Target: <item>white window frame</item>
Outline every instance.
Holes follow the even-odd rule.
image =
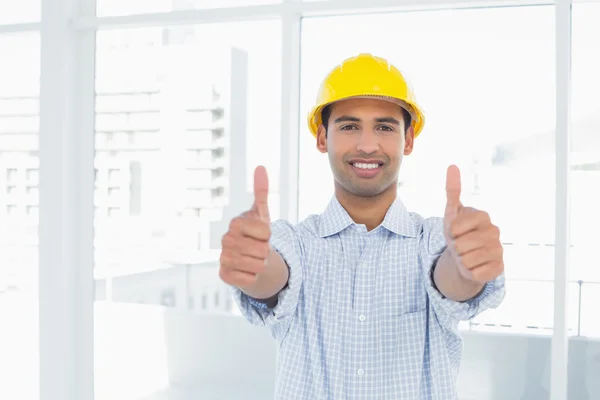
[[[69,24],[76,15],[91,15],[97,6],[93,0],[42,0],[40,32],[41,53],[39,155],[40,159],[39,200],[39,384],[40,400],[61,399],[93,399],[94,301],[93,250],[94,175],[95,63],[95,34],[94,30],[76,31]]]
[[[0,34],[39,31],[41,35],[40,124],[40,195],[39,270],[40,400],[72,400],[93,399],[93,204],[95,32],[100,28],[118,28],[241,21],[239,20],[282,19],[282,89],[281,188],[290,188],[281,192],[281,217],[296,223],[298,216],[298,185],[289,184],[298,181],[299,141],[300,51],[301,17],[318,15],[336,15],[361,12],[486,7],[548,4],[556,6],[556,206],[554,326],[552,341],[551,400],[567,400],[567,362],[568,348],[567,325],[567,273],[569,229],[570,86],[571,0],[540,1],[542,0],[336,0],[317,2],[303,2],[299,0],[284,0],[279,4],[97,18],[95,0],[40,0],[42,4],[40,23],[0,25]]]

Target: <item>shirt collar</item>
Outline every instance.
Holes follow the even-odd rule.
[[[412,237],[416,237],[417,233],[417,228],[415,222],[410,214],[401,200],[397,197],[388,210],[380,226],[398,235]],[[325,237],[336,234],[342,231],[355,223],[334,195],[320,219],[319,234],[321,237]]]

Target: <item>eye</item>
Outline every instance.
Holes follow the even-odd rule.
[[[381,126],[377,128],[379,129],[387,132],[392,132],[395,130],[392,127],[384,125]]]
[[[341,127],[340,130],[350,130],[357,129],[359,128],[355,125],[345,125]]]

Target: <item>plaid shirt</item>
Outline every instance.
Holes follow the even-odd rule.
[[[431,274],[432,267],[445,248],[442,218],[424,218],[408,211],[399,199],[392,204],[380,226],[368,233],[364,225],[355,224],[334,196],[323,215],[313,215],[295,226],[281,219],[272,224],[272,245],[281,255],[290,269],[288,285],[279,293],[276,305],[272,306],[253,300],[234,287],[234,297],[243,314],[251,323],[267,327],[280,346],[276,381],[275,398],[283,400],[350,399],[452,400],[457,398],[456,383],[462,349],[462,341],[458,331],[458,321],[472,318],[485,309],[497,307],[505,297],[504,275],[487,284],[477,297],[467,302],[457,302],[444,298],[434,286]]]

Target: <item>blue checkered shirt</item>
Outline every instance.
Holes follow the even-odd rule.
[[[504,297],[504,275],[489,283],[477,297],[467,302],[455,302],[443,297],[432,284],[431,269],[445,248],[442,218],[424,218],[408,211],[398,198],[390,207],[381,225],[372,231],[354,222],[334,196],[323,215],[313,215],[295,226],[281,219],[272,224],[272,245],[286,261],[290,271],[288,285],[279,293],[277,304],[273,307],[255,301],[234,288],[234,296],[244,316],[253,324],[266,326],[278,343],[279,355],[274,398],[282,400],[339,400],[343,399],[452,400],[457,398],[456,383],[462,349],[462,340],[458,331],[458,321],[472,318],[485,309],[498,307]]]

